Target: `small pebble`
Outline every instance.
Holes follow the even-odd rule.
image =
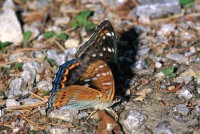
[[[155,65],[156,68],[161,68],[162,66],[162,64],[160,62],[156,62]]]
[[[195,110],[194,110],[197,116],[200,116],[200,105],[196,105],[195,108]]]
[[[24,57],[22,58],[26,57],[24,52],[19,52],[17,53],[11,54],[9,58],[9,61],[14,62],[18,61],[21,62],[23,61],[19,59],[21,58]]]
[[[184,78],[185,84],[188,84],[192,79],[193,81],[193,77],[191,76],[187,76]]]
[[[196,51],[195,47],[193,46],[190,47],[190,52],[193,53],[197,52]]]
[[[142,58],[140,59],[134,63],[132,63],[134,64],[130,66],[133,67],[134,67],[138,69],[142,69],[147,68],[147,64],[144,58]]]
[[[177,77],[176,80],[177,83],[183,83],[184,82],[184,78],[180,77]]]
[[[66,49],[71,48],[77,48],[79,45],[79,41],[76,39],[69,39],[67,40],[66,40],[64,44],[65,48],[68,48]]]
[[[174,134],[173,130],[172,130],[169,122],[167,121],[161,121],[156,127],[154,130],[154,134]]]
[[[197,91],[199,95],[200,93],[200,87],[197,87]]]
[[[182,64],[180,63],[189,64],[189,60],[188,57],[185,56],[181,54],[175,53],[171,53],[173,54],[168,54],[167,53],[166,58],[173,60],[174,60],[179,63]]]
[[[10,83],[9,87],[10,91],[9,89],[8,93],[9,98],[12,97],[10,98],[15,97],[21,95],[22,93],[21,89],[22,89],[25,84],[23,79],[21,78],[15,78],[17,79],[13,79]]]
[[[50,91],[52,88],[52,83],[48,81],[43,81],[45,80],[38,82],[36,86],[39,90],[48,91]]]
[[[179,98],[183,98],[182,97],[188,100],[192,98],[193,96],[184,86],[182,89],[176,92],[177,93]]]
[[[69,133],[69,129],[67,127],[59,126],[51,126],[48,131],[49,131],[50,134],[65,134]]]
[[[45,70],[44,69],[43,65],[42,65],[39,63],[35,61],[28,61],[30,62],[25,62],[27,63],[23,64],[23,68],[22,66],[23,70],[30,69],[34,69],[38,72],[36,73],[41,73]]]
[[[54,19],[54,22],[56,26],[64,26],[68,24],[70,20],[70,18],[68,17],[58,17]]]
[[[179,104],[175,106],[177,107],[176,108],[178,112],[179,113],[185,116],[189,113],[189,110],[185,104]]]
[[[168,90],[170,91],[175,89],[175,86],[168,86],[167,89]]]
[[[18,102],[14,99],[7,99],[6,102],[6,107],[19,106],[20,104],[20,102]]]
[[[73,122],[73,121],[77,115],[78,114],[78,110],[76,109],[58,109],[54,110],[50,113],[48,117],[50,118],[54,118],[63,120],[69,122]]]
[[[34,83],[34,82],[36,75],[36,70],[32,68],[28,69],[23,70],[22,74],[21,72],[21,77],[26,83],[30,83],[28,82],[33,83]]]
[[[160,30],[160,31],[157,32],[157,33],[159,36],[164,34],[165,35],[170,33],[174,31],[175,27],[175,25],[173,24],[163,24]]]
[[[139,129],[139,128],[143,126],[146,121],[147,117],[138,111],[134,110],[130,110],[128,111],[123,111],[120,115],[120,123],[122,124],[123,128],[126,133],[132,133]]]

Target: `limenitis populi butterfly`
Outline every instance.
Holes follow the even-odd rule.
[[[114,30],[111,24],[107,19],[99,25],[95,31],[90,39],[78,49],[75,59],[69,60],[59,67],[53,82],[53,87],[51,91],[51,95],[48,101],[48,109],[46,110],[52,109],[56,109],[63,106],[68,107],[76,108],[80,110],[90,108],[99,108],[100,104],[109,101],[109,102],[113,100],[115,90],[115,86],[112,72],[108,64],[117,62],[117,51],[116,38]]]

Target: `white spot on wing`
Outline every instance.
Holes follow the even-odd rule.
[[[106,73],[101,73],[102,76],[106,76]]]
[[[88,82],[92,80],[90,79],[84,79],[84,82]]]
[[[101,37],[104,39],[105,39],[105,36]]]
[[[107,47],[108,51],[111,52],[112,52],[111,48],[109,47]]]
[[[106,47],[103,47],[103,51],[106,51]]]
[[[100,77],[102,75],[100,74],[96,74],[96,77]]]
[[[100,51],[99,56],[103,56],[103,52],[102,54]]]
[[[114,48],[112,48],[112,52],[116,51],[114,49]]]
[[[112,36],[114,36],[114,32],[111,32]]]
[[[104,66],[105,65],[102,65],[98,66],[98,68],[103,68]]]
[[[97,77],[93,77],[92,80],[97,80]]]
[[[96,57],[96,54],[94,53],[93,52],[92,57]]]
[[[107,36],[112,36],[111,33],[106,33]]]
[[[104,82],[101,84],[107,86],[112,84],[112,82]]]

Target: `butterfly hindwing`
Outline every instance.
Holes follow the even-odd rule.
[[[107,96],[107,100],[112,100],[114,96],[115,90],[115,85],[112,72],[110,68],[107,64],[107,63],[102,60],[98,60],[92,63],[88,66],[87,67],[85,71],[78,82],[78,83],[82,84],[81,83],[95,89],[100,91],[106,94]]]

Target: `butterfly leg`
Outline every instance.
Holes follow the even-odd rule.
[[[108,112],[117,122],[119,118],[115,111],[111,108],[107,108],[106,111],[107,112]]]
[[[85,122],[86,121],[92,116],[96,113],[98,112],[98,110],[94,110],[94,112],[93,110],[91,114],[90,112],[90,115],[86,118]]]

